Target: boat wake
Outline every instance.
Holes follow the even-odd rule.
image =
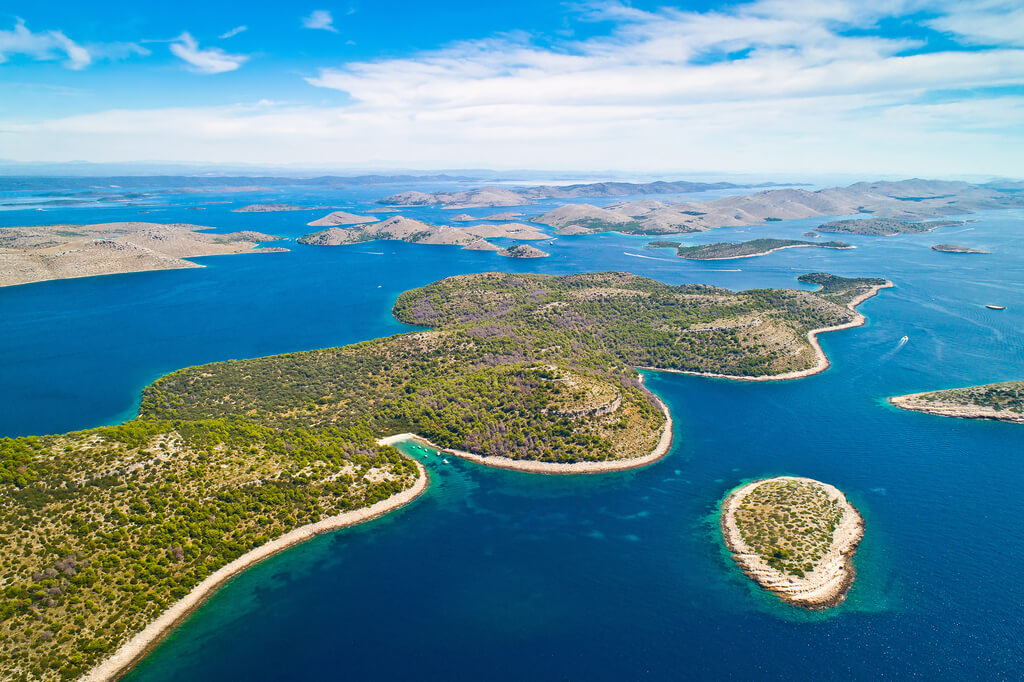
[[[879,361],[884,363],[889,360],[909,342],[909,336],[903,335],[895,347],[880,357]]]
[[[669,262],[677,262],[677,259],[671,259],[647,256],[641,254],[637,254],[629,252],[623,252],[624,255],[645,259],[662,261]]]

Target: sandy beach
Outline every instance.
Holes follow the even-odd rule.
[[[855,575],[852,559],[864,532],[864,522],[858,511],[849,503],[844,494],[833,486],[807,478],[787,476],[752,482],[733,491],[723,502],[720,523],[724,541],[742,571],[762,587],[771,591],[788,603],[805,608],[820,609],[831,607],[843,601]],[[735,512],[744,497],[766,480],[771,481],[780,479],[793,480],[813,483],[823,488],[833,500],[837,500],[844,510],[842,520],[833,535],[833,540],[828,552],[818,562],[814,569],[802,578],[785,574],[769,566],[746,545],[735,522]]]
[[[244,554],[207,577],[188,594],[165,611],[155,620],[82,678],[83,682],[98,682],[118,679],[147,654],[170,632],[231,578],[266,558],[321,534],[368,521],[408,504],[425,491],[429,484],[429,476],[420,462],[415,462],[419,475],[413,487],[365,508],[350,511],[295,529],[284,535]]]
[[[855,315],[855,319],[848,323],[828,327],[812,329],[807,334],[808,341],[814,350],[817,358],[815,365],[807,369],[789,372],[775,375],[745,376],[648,367],[642,369],[653,371],[684,374],[688,375],[742,381],[781,381],[797,379],[820,373],[829,368],[830,362],[820,345],[817,337],[820,334],[862,326],[866,320],[865,316],[855,310],[857,306],[875,295],[882,289],[890,288],[894,286],[891,280],[882,285],[874,286],[868,291],[852,300],[847,306]]]
[[[377,443],[381,445],[392,445],[400,441],[412,440],[447,454],[466,459],[485,466],[525,472],[555,475],[587,474],[620,471],[646,466],[660,459],[668,453],[672,442],[672,420],[667,406],[656,396],[652,395],[666,417],[666,421],[659,441],[650,454],[633,458],[590,462],[562,463],[517,460],[500,456],[484,456],[474,453],[441,447],[416,434],[410,433],[401,433],[378,439]]]

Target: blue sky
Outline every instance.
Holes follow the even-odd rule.
[[[938,175],[989,174],[1024,176],[1024,7],[1019,0],[930,1],[908,0],[760,0],[736,3],[580,2],[356,1],[330,4],[73,2],[15,3],[0,13],[0,158],[28,161],[117,161],[150,160],[440,168],[463,167],[739,172],[861,172]]]

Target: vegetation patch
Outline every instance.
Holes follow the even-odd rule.
[[[809,480],[783,479],[765,480],[745,495],[735,511],[734,517],[744,543],[768,565],[783,573],[802,577],[813,570],[820,559],[829,551],[835,531],[843,517],[843,508],[819,485]]]
[[[798,240],[764,238],[735,243],[714,243],[691,246],[678,245],[676,254],[683,258],[694,260],[714,260],[749,257],[769,254],[776,250],[795,247],[814,247],[838,249],[845,249],[854,248],[849,244],[839,241],[814,242]]]

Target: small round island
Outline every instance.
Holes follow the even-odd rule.
[[[784,476],[751,482],[733,491],[722,503],[720,525],[724,541],[736,562],[747,576],[789,604],[810,609],[822,609],[834,606],[842,601],[854,579],[853,557],[857,546],[863,536],[864,522],[858,511],[848,502],[844,494],[833,486],[808,478]]]

